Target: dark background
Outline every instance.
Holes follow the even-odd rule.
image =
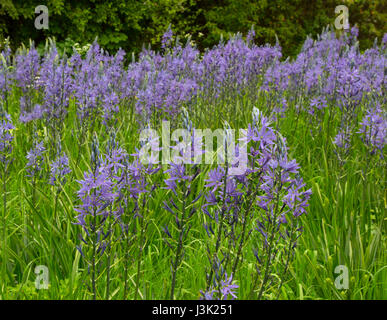
[[[349,8],[349,20],[351,25],[357,24],[359,28],[359,37],[362,50],[372,45],[375,37],[381,39],[386,31],[387,16],[386,12],[387,0],[343,0],[339,1],[325,0],[143,0],[114,0],[110,1],[94,0],[0,0],[0,41],[9,36],[14,49],[22,43],[28,44],[30,38],[38,45],[43,46],[47,36],[55,37],[60,47],[66,46],[71,47],[75,41],[82,45],[93,42],[96,36],[101,46],[113,53],[120,47],[129,52],[133,51],[138,53],[144,44],[150,43],[156,50],[160,45],[161,36],[170,24],[174,31],[184,39],[190,34],[200,49],[217,44],[222,34],[226,40],[230,33],[241,32],[245,35],[254,24],[257,44],[275,43],[275,35],[277,34],[285,57],[297,53],[309,33],[314,37],[321,32],[323,27],[334,23],[336,16],[334,10],[337,5],[344,4]],[[43,4],[49,8],[49,30],[36,30],[33,22],[37,16],[34,11],[35,7]]]

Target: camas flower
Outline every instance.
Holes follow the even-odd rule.
[[[384,147],[387,143],[387,120],[384,116],[380,108],[377,108],[373,110],[367,110],[367,113],[360,124],[361,126],[359,133],[363,134],[362,139],[365,144],[371,148],[371,154],[374,154],[378,149],[382,158],[383,158],[383,151]]]
[[[11,154],[12,150],[12,144],[11,144],[13,140],[12,130],[15,129],[15,128],[10,117],[7,113],[0,111],[1,115],[0,122],[0,162],[6,165],[8,160],[7,159],[10,154]]]
[[[382,39],[382,44],[386,45],[387,43],[387,33],[385,33]]]
[[[229,278],[226,273],[224,273],[224,279],[220,279],[219,284],[217,284],[216,279],[214,285],[209,288],[209,290],[205,291],[200,290],[201,296],[200,300],[228,300],[231,298],[232,300],[237,299],[236,293],[235,290],[239,288],[239,286],[235,284],[233,284],[233,275],[231,274]]]
[[[50,166],[50,178],[49,183],[52,185],[63,186],[66,182],[66,177],[71,171],[70,167],[69,166],[69,160],[66,154],[59,151],[56,160],[51,163]]]
[[[27,177],[34,179],[40,178],[41,173],[43,164],[44,162],[44,157],[43,155],[46,150],[44,146],[44,142],[42,141],[38,142],[34,139],[34,146],[28,152],[26,157],[28,161],[26,165]]]
[[[165,49],[169,46],[172,40],[173,34],[173,30],[172,32],[171,26],[169,26],[166,32],[163,34],[162,39],[162,48]]]
[[[318,98],[313,98],[310,103],[310,106],[309,113],[313,115],[314,113],[315,115],[316,110],[322,110],[322,109],[327,107],[327,102],[325,98],[326,97],[316,97]]]
[[[176,194],[176,189],[178,185],[184,181],[190,182],[191,178],[190,176],[186,174],[186,166],[183,164],[175,164],[171,163],[170,165],[170,169],[166,170],[165,173],[169,173],[169,178],[165,179],[166,189],[170,189],[171,190]]]
[[[348,131],[346,130],[341,130],[335,137],[333,143],[339,148],[343,150],[348,150],[350,146],[350,135]]]

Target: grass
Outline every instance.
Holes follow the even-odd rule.
[[[332,104],[322,117],[319,127],[310,122],[310,115],[305,111],[298,112],[291,106],[277,122],[280,133],[287,139],[290,155],[301,165],[301,174],[305,182],[313,191],[307,215],[301,217],[304,231],[299,241],[293,262],[278,297],[280,299],[387,299],[387,248],[386,243],[387,217],[386,171],[378,155],[369,156],[358,135],[354,135],[351,148],[344,164],[340,163],[334,151],[333,141],[340,119]],[[91,131],[87,133],[86,141],[82,146],[76,138],[75,105],[72,101],[63,130],[62,145],[70,159],[74,177],[59,195],[57,201],[57,217],[54,216],[55,190],[45,182],[39,182],[36,187],[36,200],[32,200],[33,191],[25,176],[25,156],[31,145],[33,129],[31,125],[18,124],[15,132],[13,161],[7,184],[6,243],[2,243],[2,264],[6,256],[6,279],[2,278],[1,299],[89,299],[84,281],[85,265],[76,247],[79,243],[80,227],[73,224],[75,220],[76,192],[79,187],[78,181],[89,168]],[[149,222],[145,241],[138,299],[169,299],[171,274],[169,267],[171,253],[163,241],[162,226],[171,221],[171,216],[161,206],[169,191],[159,188],[151,199],[146,213]],[[198,299],[201,290],[205,288],[205,271],[208,264],[205,243],[201,240],[207,238],[203,224],[205,216],[201,211],[194,216],[190,239],[186,243],[185,259],[177,274],[175,299]],[[196,101],[191,114],[196,127],[214,129],[223,127],[223,120],[228,120],[233,128],[245,128],[251,120],[250,116],[253,105],[268,114],[265,101],[261,96],[257,101],[249,101],[247,97],[238,97],[230,104],[209,106],[203,101]],[[132,104],[122,105],[117,121],[119,142],[129,153],[133,152],[138,140],[138,128]],[[252,247],[249,243],[242,265],[235,278],[239,286],[238,297],[245,299],[250,297],[254,272]],[[113,253],[109,299],[124,299],[122,248],[116,248]],[[35,268],[38,264],[49,267],[49,290],[35,290]],[[136,250],[132,248],[128,277],[129,285],[128,300],[135,297],[135,282],[137,273]],[[349,273],[349,288],[341,290],[335,288],[335,268],[339,265],[347,266]],[[98,280],[98,299],[105,298],[106,279],[101,276]],[[16,96],[9,102],[12,119],[18,119],[18,106]],[[38,122],[37,128],[41,137],[47,139],[47,129],[42,122]],[[96,127],[100,141],[107,141],[102,124]],[[264,299],[276,299],[277,292],[269,291],[264,294]],[[204,185],[205,174],[201,174],[199,185]],[[209,167],[202,164],[202,170],[207,172]],[[160,129],[160,124],[155,118],[155,126]],[[76,163],[78,153],[81,161]]]

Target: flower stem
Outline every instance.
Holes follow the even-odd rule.
[[[3,174],[3,253],[2,274],[3,284],[2,288],[4,291],[7,280],[6,268],[7,262],[7,223],[6,219],[7,211],[7,201],[6,196],[7,192],[6,181],[6,163],[4,163]]]
[[[137,295],[138,297],[140,279],[141,269],[142,255],[144,244],[145,224],[145,213],[144,211],[146,202],[144,197],[142,209],[142,216],[140,224],[140,236],[138,244],[138,250],[137,265],[136,284],[135,295],[134,300],[137,300]]]
[[[185,230],[185,220],[186,202],[186,198],[185,196],[183,201],[182,208],[182,217],[180,222],[179,233],[179,238],[177,250],[172,268],[172,280],[171,289],[170,300],[174,300],[174,293],[176,281],[176,276],[179,263],[180,263],[182,250],[183,248],[183,238]],[[188,192],[184,192],[185,195]]]

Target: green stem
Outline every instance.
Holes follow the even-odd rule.
[[[247,209],[244,216],[244,220],[242,228],[241,240],[240,240],[238,249],[237,253],[232,270],[232,274],[235,274],[236,271],[239,263],[242,250],[245,239],[246,231],[246,226],[247,226],[250,209],[252,205],[253,200],[251,200],[248,210]],[[255,198],[254,196],[253,199]]]
[[[269,277],[269,269],[271,261],[272,242],[273,242],[275,231],[274,233],[275,228],[273,225],[272,228],[269,244],[269,249],[268,253],[265,268],[264,277],[258,296],[258,300],[261,300],[265,287],[267,281]]]
[[[172,271],[172,282],[171,289],[170,300],[174,300],[174,293],[176,281],[176,276],[178,267],[181,257],[181,255],[183,247],[183,243],[184,223],[186,207],[186,197],[184,197],[182,209],[182,218],[180,222],[179,235],[179,240],[177,250],[175,257],[175,260],[173,264]]]
[[[54,212],[54,218],[56,222],[58,222],[57,219],[57,207],[59,194],[60,192],[58,188],[55,195]]]
[[[281,276],[280,284],[278,289],[277,298],[277,300],[280,294],[280,291],[282,287],[284,280],[285,276],[287,273],[290,261],[291,253],[291,252],[293,241],[292,241],[295,228],[294,224],[294,220],[292,220],[292,226],[291,233],[289,239],[290,239],[289,242],[286,260],[285,267],[282,275]]]
[[[7,227],[6,223],[7,207],[7,201],[6,196],[7,192],[6,183],[6,163],[4,163],[3,174],[3,255],[2,272],[2,276],[4,283],[2,287],[3,289],[6,284],[7,280],[6,268],[7,262]]]
[[[258,300],[261,300],[267,282],[269,278],[269,272],[271,261],[272,261],[271,256],[272,251],[273,247],[273,242],[275,233],[276,225],[276,221],[278,214],[279,195],[282,187],[282,183],[281,183],[277,191],[277,196],[275,208],[274,212],[274,216],[272,217],[271,232],[270,239],[268,245],[269,246],[266,263],[265,267],[264,276],[260,290],[258,296]],[[280,173],[278,181],[281,181],[281,175]]]
[[[145,206],[145,198],[143,201],[142,212],[142,216],[140,224],[140,236],[138,244],[138,250],[137,265],[136,284],[135,295],[134,300],[137,300],[137,295],[138,297],[140,279],[141,269],[141,265],[142,253],[144,244],[144,240],[145,218],[145,214],[144,210]]]
[[[124,274],[124,301],[127,297],[128,287],[128,277],[129,259],[129,226],[128,229],[126,233],[125,251],[125,255]]]
[[[97,221],[96,208],[94,208],[93,211],[93,223],[94,231],[93,229],[94,235],[92,251],[92,284],[93,300],[96,300],[96,249],[98,237],[97,230]],[[94,197],[95,195],[95,189],[94,191]]]
[[[223,231],[224,218],[226,207],[226,201],[225,203],[226,195],[227,178],[228,172],[228,165],[226,162],[226,170],[224,182],[223,195],[223,201],[221,211],[219,230],[217,236],[216,245],[215,243],[214,259],[217,259],[217,254],[220,247],[222,233]],[[209,290],[211,283],[214,271],[212,267],[211,265],[211,268],[210,273],[207,280],[207,291]],[[226,153],[227,155],[227,150]]]
[[[106,291],[106,300],[109,300],[110,290],[110,278],[111,254],[111,246],[109,242],[108,246],[107,259],[107,275],[106,282],[107,280]]]

